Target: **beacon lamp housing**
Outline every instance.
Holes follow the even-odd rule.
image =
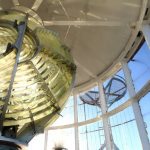
[[[40,23],[36,19],[29,15],[18,11],[11,10],[9,11],[1,11],[0,14],[0,111],[1,115],[0,120],[0,129],[2,136],[16,140],[20,142],[27,143],[38,133],[42,131],[49,125],[55,121],[58,117],[61,111],[64,106],[66,101],[69,96],[74,84],[76,67],[71,56],[68,48],[62,44],[54,32],[47,29]]]

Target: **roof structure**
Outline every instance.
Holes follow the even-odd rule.
[[[36,18],[48,28],[53,30],[57,32],[62,40],[71,48],[71,52],[77,66],[77,72],[76,76],[75,87],[81,87],[90,83],[93,83],[93,80],[98,77],[104,75],[118,63],[121,58],[125,57],[134,42],[139,30],[140,25],[145,13],[146,7],[146,1],[138,0],[128,0],[124,1],[120,0],[113,0],[113,4],[111,0],[103,1],[105,0],[32,0],[28,1],[22,0],[6,0],[0,2],[1,9],[9,9],[11,8],[27,12]]]

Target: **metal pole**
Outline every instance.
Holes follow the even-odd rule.
[[[89,150],[88,137],[87,133],[88,135],[87,128],[87,124],[85,128],[87,129],[85,129],[86,131],[85,130],[86,137],[87,149],[88,150]],[[86,117],[85,104],[84,102],[83,106],[84,104],[84,114],[85,120],[87,120]]]
[[[103,86],[102,82],[98,82],[99,94],[100,95],[99,98],[100,103],[102,112],[103,119],[102,117],[103,123],[104,132],[105,136],[106,150],[112,150],[113,148],[112,149],[113,145],[111,136],[111,132],[108,119],[107,114],[106,116],[107,111],[107,107],[105,95]]]
[[[44,135],[45,133],[44,142],[44,150],[47,150],[48,137],[48,130],[45,130]]]
[[[78,111],[77,104],[78,106],[77,101],[77,95],[75,94],[73,95],[74,103],[74,121],[75,127],[74,125],[75,135],[75,150],[79,150],[79,138],[78,125]]]
[[[127,26],[134,27],[135,25],[135,23],[131,23],[131,24],[126,22],[114,21],[88,21],[78,20],[80,21],[76,20],[72,20],[74,21],[68,20],[70,21],[44,21],[44,25],[47,26],[100,26],[115,27],[122,26],[126,27]]]
[[[137,126],[138,130],[142,145],[143,149],[144,150],[150,150],[150,145],[148,137],[145,126],[143,118],[141,112],[139,104],[137,101],[134,101],[134,103],[132,105],[133,110]],[[126,81],[127,87],[129,94],[130,98],[134,97],[136,94],[134,87],[134,85],[131,77],[131,73],[128,67],[127,61],[125,60],[123,60],[122,63],[122,69],[123,69]]]

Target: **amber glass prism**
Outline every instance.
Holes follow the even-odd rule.
[[[7,108],[5,114],[5,118],[3,121],[3,126],[19,126],[20,130],[24,126],[34,121],[35,126],[44,120],[45,117],[52,116],[45,122],[44,126],[46,126],[54,121],[59,115],[60,111],[63,107],[68,97],[73,86],[74,79],[75,73],[75,66],[69,50],[67,47],[62,44],[56,34],[52,31],[47,29],[43,26],[37,20],[32,17],[28,17],[27,27],[24,36],[18,63],[16,72],[9,100],[7,104],[5,100],[8,94],[8,88],[9,88],[13,70],[17,55],[17,49],[13,46],[17,39],[19,34],[14,22],[19,23],[24,20],[26,14],[14,11],[2,11],[0,14],[0,114],[4,113],[3,108],[6,104]]]

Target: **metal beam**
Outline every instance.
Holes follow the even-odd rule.
[[[81,20],[77,21],[79,20],[76,20],[72,21],[43,21],[45,26],[97,26],[112,27],[127,26],[131,26],[131,27],[133,26],[137,24],[135,23],[131,24],[126,22],[114,21],[83,21]]]
[[[103,85],[101,81],[101,84],[98,80],[97,85],[98,83],[99,93],[100,97],[99,95],[99,101],[101,105],[102,114],[103,116],[102,115],[103,126],[105,138],[106,146],[106,150],[112,150],[113,148],[113,143],[112,139],[110,126],[109,124],[109,120],[108,116],[105,116],[106,113],[107,115],[107,107],[105,95]]]
[[[148,137],[146,130],[145,125],[141,112],[139,104],[137,101],[134,101],[134,103],[132,103],[132,106],[136,122],[139,134],[141,141],[141,145],[142,143],[143,150],[150,150],[150,145]],[[136,96],[136,91],[135,93],[134,85],[132,80],[131,73],[128,67],[127,61],[125,60],[123,60],[122,63],[122,68],[125,76],[127,87],[129,94],[130,98],[132,98]]]
[[[45,133],[44,142],[44,150],[47,150],[48,138],[48,130],[45,130],[44,135]]]
[[[77,95],[75,94],[73,95],[74,101],[74,123],[75,127],[74,125],[75,135],[75,150],[79,150],[79,138],[78,125],[78,111],[77,104],[78,106],[77,101]]]

